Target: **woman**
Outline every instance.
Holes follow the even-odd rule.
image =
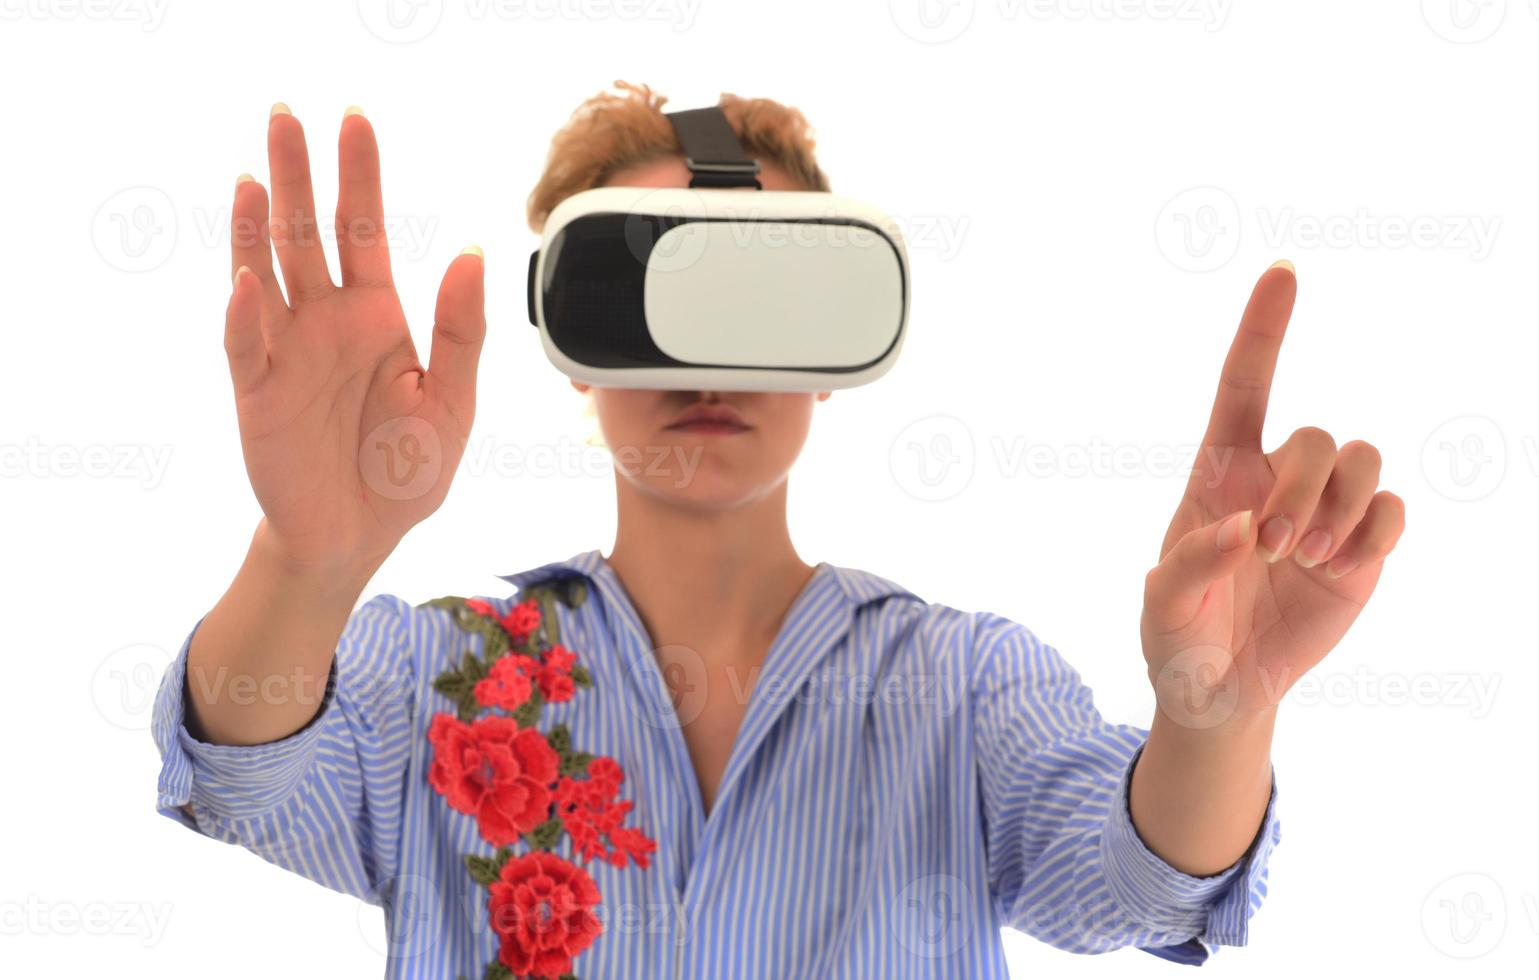
[[[1244,944],[1278,834],[1269,744],[1280,697],[1335,645],[1366,601],[1403,526],[1403,504],[1377,487],[1378,453],[1308,427],[1268,455],[1259,448],[1265,400],[1296,285],[1286,262],[1261,276],[1227,360],[1200,461],[1147,580],[1141,644],[1161,708],[1149,730],[1104,722],[1075,670],[1020,623],[927,602],[884,577],[799,557],[786,527],[787,474],[828,394],[588,389],[616,464],[618,529],[614,546],[505,576],[518,595],[416,606],[384,594],[353,610],[367,582],[406,532],[442,502],[470,431],[483,323],[483,256],[471,247],[451,264],[440,287],[428,369],[421,368],[390,279],[374,132],[355,109],[341,123],[338,217],[341,286],[332,283],[318,239],[303,131],[281,103],[268,121],[273,200],[248,176],[237,182],[232,223],[234,282],[224,331],[248,472],[264,515],[232,587],[190,633],[158,694],[155,734],[163,756],[158,808],[188,826],[387,909],[390,977],[1006,977],[998,928],[1011,925],[1068,951],[1099,952],[1127,946],[1198,964],[1220,944]],[[622,93],[590,99],[558,135],[528,211],[536,232],[556,202],[589,186],[686,186],[689,177],[656,94],[620,83]],[[771,102],[723,96],[722,106],[769,190],[828,190],[800,114]],[[405,484],[391,476],[407,459],[422,469]]]

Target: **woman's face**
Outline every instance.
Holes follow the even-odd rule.
[[[603,438],[615,457],[616,469],[639,490],[680,503],[712,509],[728,509],[754,501],[782,483],[806,441],[815,404],[828,398],[831,392],[806,393],[635,389],[600,387],[572,381],[578,392],[592,392]],[[691,176],[681,157],[671,157],[617,171],[606,186],[687,187]],[[701,408],[732,417],[741,424],[676,426],[684,412]],[[759,176],[765,190],[801,190],[780,168],[766,163]]]

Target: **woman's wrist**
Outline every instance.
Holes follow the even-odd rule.
[[[313,598],[322,602],[343,602],[350,608],[395,547],[393,543],[374,552],[350,552],[342,550],[329,554],[306,553],[284,541],[263,518],[255,531],[247,557],[247,565],[263,577],[279,585],[283,591]]]
[[[1232,717],[1221,724],[1206,728],[1183,727],[1158,711],[1132,777],[1130,804],[1135,827],[1150,849],[1179,870],[1199,876],[1218,873],[1238,859],[1254,837],[1266,809],[1271,783],[1270,749],[1275,719],[1274,707],[1258,714]]]

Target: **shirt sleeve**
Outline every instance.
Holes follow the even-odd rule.
[[[399,598],[380,594],[352,613],[339,640],[321,708],[308,726],[279,741],[250,746],[216,745],[194,739],[185,725],[188,648],[202,620],[195,625],[163,676],[154,707],[152,732],[162,760],[158,783],[157,811],[207,836],[247,848],[271,862],[331,888],[380,905],[382,885],[397,874],[407,767],[417,740],[412,737],[415,681],[410,649],[411,606]],[[209,684],[227,682],[216,672]]]
[[[1094,705],[1091,691],[1055,649],[1039,640],[1028,628],[995,614],[979,613],[975,638],[978,658],[971,684],[974,734],[990,884],[1005,923],[1063,950],[1094,954],[1131,945],[1174,962],[1201,965],[1220,945],[1245,945],[1250,918],[1266,895],[1266,863],[1279,838],[1275,779],[1262,823],[1248,850],[1232,866],[1213,876],[1192,876],[1176,869],[1149,850],[1135,830],[1128,807],[1129,778],[1149,731],[1105,722]]]

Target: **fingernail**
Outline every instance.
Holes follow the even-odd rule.
[[[1272,517],[1262,528],[1258,548],[1262,558],[1268,563],[1275,562],[1285,550],[1293,532],[1292,522],[1285,516],[1280,515]]]
[[[472,254],[484,259],[484,254],[481,248],[476,245],[469,245],[464,248],[460,254]]]
[[[279,115],[290,115],[292,114],[287,104],[283,102],[275,102],[272,107],[270,113],[270,118]]]
[[[1268,268],[1284,268],[1291,272],[1295,272],[1295,266],[1289,259],[1279,259]]]
[[[344,111],[344,118],[354,115],[362,116],[364,114],[362,109],[356,105],[351,105]]]
[[[1327,574],[1333,579],[1343,577],[1357,568],[1359,563],[1354,559],[1342,556],[1338,556],[1329,563],[1326,567]]]
[[[1217,536],[1217,547],[1220,552],[1229,552],[1234,550],[1249,538],[1251,529],[1252,511],[1246,510],[1229,518],[1219,529]]]
[[[242,265],[236,269],[232,277],[232,283],[238,282],[239,279],[242,272],[251,273],[248,265]]]
[[[1329,550],[1332,539],[1330,533],[1322,529],[1316,529],[1308,534],[1303,538],[1294,554],[1295,561],[1304,568],[1314,567],[1321,561]]]
[[[237,187],[244,183],[253,181],[254,177],[248,173],[243,173],[238,176],[236,184]]]

